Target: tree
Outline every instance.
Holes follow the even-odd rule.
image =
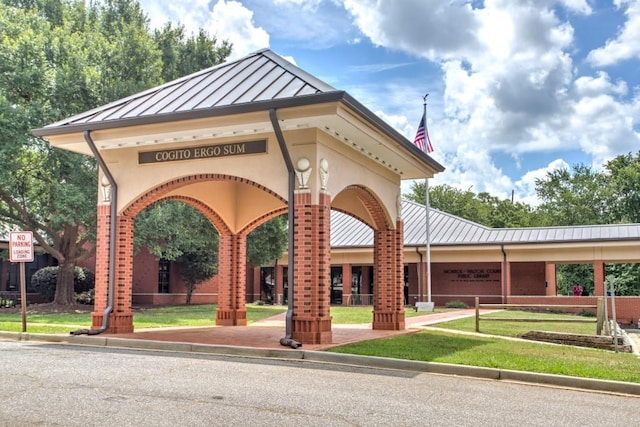
[[[73,274],[75,263],[88,253],[83,249],[95,220],[95,206],[84,202],[95,198],[96,170],[94,162],[81,156],[52,149],[42,141],[31,136],[30,130],[58,117],[61,101],[70,106],[85,106],[82,92],[74,89],[77,79],[67,80],[63,68],[57,69],[56,64],[77,49],[76,60],[81,63],[85,54],[80,38],[74,37],[64,28],[47,21],[35,8],[23,9],[6,6],[0,3],[0,148],[0,158],[3,165],[0,175],[3,185],[0,189],[0,217],[12,226],[33,231],[36,239],[44,249],[57,259],[60,265],[57,284],[64,283],[56,292],[55,302],[69,304],[73,302]],[[57,13],[56,22],[71,18],[67,15]],[[59,12],[65,11],[60,4]]]
[[[209,37],[204,30],[200,29],[197,35],[186,37],[184,26],[174,26],[169,22],[160,30],[155,30],[154,38],[162,53],[163,70],[162,75],[163,79],[167,81],[181,77],[222,62],[231,52],[231,44],[225,41],[218,44],[217,39]]]
[[[248,235],[247,242],[247,258],[250,264],[255,267],[271,265],[273,263],[283,255],[287,248],[288,241],[287,228],[287,219],[286,215],[282,215],[266,222],[257,228]]]
[[[479,200],[473,192],[460,190],[446,184],[436,186],[429,187],[429,198],[431,207],[481,224],[487,224],[490,208]],[[405,196],[406,198],[420,204],[426,203],[424,182],[416,181],[411,185],[411,192]]]
[[[197,285],[211,278],[217,271],[217,253],[211,252],[189,252],[176,259],[180,266],[180,276],[184,281],[186,289],[186,305],[190,305],[193,293],[196,289]]]
[[[607,224],[611,218],[608,202],[609,197],[606,177],[603,173],[595,171],[591,168],[581,164],[573,166],[572,170],[561,169],[548,172],[545,178],[536,180],[536,192],[542,203],[538,208],[547,222],[546,226]]]
[[[287,223],[287,215],[282,215],[266,222],[254,230],[248,235],[247,242],[247,260],[252,266],[257,267],[275,265],[276,261],[282,256],[287,249],[288,242]],[[262,269],[261,280],[261,291],[267,295],[267,299],[271,298],[272,302],[274,297],[273,280],[269,284],[265,277],[266,272]]]
[[[107,0],[86,5],[83,0],[0,0],[0,160],[3,166],[0,170],[0,219],[13,227],[33,231],[36,240],[60,265],[54,302],[60,304],[73,304],[73,271],[77,262],[91,255],[90,243],[95,232],[95,212],[97,197],[97,168],[94,159],[55,149],[31,134],[32,130],[52,122],[160,84],[163,70],[161,50],[149,30],[146,17],[136,0]],[[218,51],[215,39],[208,39],[203,32],[201,46]],[[229,45],[224,43],[215,59],[222,61],[229,51]],[[178,40],[175,44],[186,53],[186,41]],[[201,55],[192,64],[207,59]],[[182,56],[177,63],[190,59]]]
[[[495,228],[524,227],[534,225],[536,218],[533,209],[528,205],[508,200],[501,200],[485,192],[476,194],[469,190],[460,190],[445,184],[429,187],[430,206],[437,209],[486,226]],[[423,204],[425,203],[425,196],[424,183],[415,181],[411,188],[411,192],[406,195],[407,199]]]
[[[218,249],[218,233],[211,223],[199,212],[194,208],[184,203],[170,200],[165,200],[152,205],[143,211],[136,217],[134,225],[134,243],[136,248],[146,247],[155,257],[177,262],[180,266],[180,275],[185,283],[187,293],[186,304],[190,304],[192,295],[198,284],[211,278],[217,271]]]
[[[608,183],[610,188],[608,204],[611,210],[612,221],[623,223],[631,222],[636,223],[640,222],[640,150],[635,157],[630,153],[626,155],[620,155],[605,164],[605,169],[609,172],[608,177]]]

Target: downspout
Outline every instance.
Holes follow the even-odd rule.
[[[502,295],[503,304],[507,304],[507,257],[506,253],[504,249],[504,245],[501,245],[501,251],[503,255],[502,272],[502,278],[503,282],[502,291],[503,297]]]
[[[295,349],[302,346],[302,344],[292,339],[293,296],[294,244],[294,207],[295,170],[280,127],[278,121],[276,110],[277,109],[273,108],[269,110],[269,115],[277,141],[283,156],[284,161],[286,165],[288,174],[288,271],[287,277],[288,287],[287,291],[288,307],[285,319],[285,336],[280,339],[280,344],[284,346],[289,346]]]
[[[422,301],[422,292],[423,288],[422,283],[422,279],[423,273],[422,275],[423,267],[423,257],[420,251],[420,247],[416,247],[416,251],[419,256],[419,267],[417,271],[418,275],[418,293],[419,297],[418,301]]]
[[[108,303],[103,313],[102,327],[95,329],[82,329],[70,332],[71,335],[82,335],[80,334],[95,335],[100,334],[106,331],[109,325],[109,314],[113,311],[115,287],[115,250],[116,232],[117,210],[117,184],[91,137],[89,130],[84,130],[84,136],[85,140],[99,164],[111,187],[110,227],[110,231],[108,281]]]

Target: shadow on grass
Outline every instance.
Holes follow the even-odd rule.
[[[449,358],[457,353],[466,351],[492,343],[491,339],[479,337],[459,336],[432,331],[407,334],[386,338],[365,341],[332,348],[328,352],[344,353],[424,361],[438,361],[443,358]]]

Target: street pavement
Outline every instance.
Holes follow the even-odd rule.
[[[476,315],[473,309],[431,314],[406,318],[407,328],[402,331],[373,331],[370,324],[356,325],[333,325],[333,343],[325,345],[304,345],[298,349],[285,348],[279,343],[284,333],[284,313],[246,327],[172,328],[139,331],[129,334],[105,334],[93,336],[84,335],[12,333],[0,332],[0,339],[53,342],[106,347],[168,351],[190,354],[228,355],[260,359],[295,360],[335,365],[362,366],[375,368],[454,375],[488,379],[553,385],[562,387],[627,394],[640,396],[640,384],[514,371],[499,369],[361,356],[325,352],[327,348],[353,342],[413,332],[447,320]],[[628,335],[638,338],[637,333]]]
[[[134,348],[104,347],[33,341],[0,341],[0,358],[4,366],[0,390],[0,427],[63,426],[67,427],[104,426],[169,427],[182,426],[471,426],[604,426],[635,425],[640,397],[588,392],[556,387],[533,386],[513,381],[500,381],[377,367],[375,360],[368,366],[285,359]]]

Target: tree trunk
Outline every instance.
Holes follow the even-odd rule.
[[[74,292],[74,276],[75,262],[71,261],[72,262],[65,262],[59,265],[58,270],[54,303],[58,305],[71,305],[75,303]]]
[[[190,305],[191,303],[191,299],[194,288],[194,285],[187,283],[186,286],[186,305]]]

